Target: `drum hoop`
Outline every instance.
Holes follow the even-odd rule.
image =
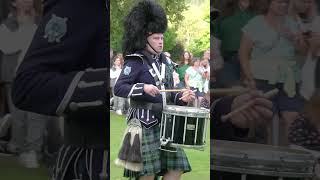
[[[209,118],[209,113],[200,114],[188,113],[179,114],[178,112],[167,112],[163,111],[163,114],[172,115],[186,117],[198,118],[207,119]]]
[[[244,168],[236,167],[238,168],[232,167],[228,167],[217,165],[211,164],[211,169],[213,170],[225,172],[230,172],[235,173],[246,174],[257,175],[266,176],[283,177],[302,178],[314,177],[312,172],[301,173],[293,172],[285,172],[265,170],[259,170]]]
[[[187,145],[174,143],[170,143],[170,144],[171,147],[180,148],[178,147],[183,148],[194,149],[202,151],[204,151],[205,145],[206,147],[206,143],[204,141],[203,143],[205,144],[201,145]]]
[[[260,144],[243,142],[230,141],[220,140],[211,140],[211,145],[219,148],[215,148],[212,149],[212,153],[216,155],[219,154],[219,156],[231,157],[235,157],[241,159],[246,155],[246,159],[252,159],[261,161],[265,160],[267,161],[272,160],[269,158],[265,158],[265,153],[267,153],[280,160],[280,158],[285,161],[288,162],[304,162],[308,160],[312,161],[313,162],[314,160],[313,155],[310,153],[306,151],[292,149],[295,151],[287,151],[281,147],[278,147],[274,148],[274,146],[264,144]],[[220,148],[217,146],[219,145],[228,145],[228,143],[233,145],[235,145],[230,147]],[[239,149],[240,145],[244,147],[246,148],[244,149]],[[254,149],[250,149],[250,145],[255,145],[251,147]],[[261,150],[265,150],[262,153]],[[274,161],[276,159],[274,158],[273,158]]]
[[[195,114],[204,116],[208,116],[209,113],[210,115],[210,111],[207,109],[191,107],[182,106],[172,105],[166,105],[168,106],[163,109],[163,113],[177,113],[179,115],[191,114]],[[188,109],[194,109],[198,111],[195,112],[189,112]],[[170,107],[172,107],[175,109],[170,109]],[[178,113],[180,112],[181,114]]]
[[[227,152],[223,153],[218,153],[214,150],[213,149],[213,154],[218,154],[220,155],[215,157],[217,157],[234,158],[239,160],[244,159],[244,156],[246,162],[251,160],[253,161],[274,162],[277,160],[283,160],[283,164],[288,163],[292,164],[297,163],[301,164],[301,162],[310,162],[308,163],[314,162],[312,157],[314,156],[304,155],[296,156],[292,154],[293,155],[281,156],[277,156],[277,159],[264,158],[263,156],[252,156],[252,154],[251,154],[240,152],[237,154],[231,154]]]
[[[212,162],[214,162],[219,159],[219,163],[221,163],[225,162],[229,164],[235,164],[239,163],[243,164],[243,167],[249,167],[253,164],[259,163],[258,165],[261,165],[267,168],[276,168],[281,169],[281,168],[281,167],[285,167],[288,169],[292,169],[309,167],[310,168],[314,166],[315,162],[315,161],[308,159],[301,161],[286,161],[279,163],[280,161],[271,160],[251,159],[239,159],[233,158],[235,159],[230,159],[230,156],[226,157],[227,156],[221,156],[213,155],[211,159],[214,161]],[[286,168],[282,168],[283,169],[285,169]]]

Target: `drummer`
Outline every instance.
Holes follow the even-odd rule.
[[[130,11],[125,20],[123,48],[123,53],[125,57],[124,67],[114,88],[114,92],[116,96],[125,97],[130,97],[130,106],[127,118],[128,125],[133,118],[139,119],[142,125],[141,153],[142,157],[142,171],[136,173],[125,168],[124,176],[129,177],[134,177],[145,180],[153,180],[156,176],[163,175],[165,179],[180,179],[182,173],[191,171],[191,167],[189,163],[186,155],[182,149],[177,148],[175,152],[160,151],[160,131],[159,122],[161,118],[162,103],[166,101],[171,101],[177,105],[185,105],[189,102],[195,100],[195,95],[192,91],[188,90],[178,93],[170,93],[165,97],[158,91],[164,87],[169,89],[173,88],[173,78],[170,70],[164,54],[162,53],[164,44],[163,34],[167,28],[167,19],[163,8],[154,1],[145,0],[140,2]]]

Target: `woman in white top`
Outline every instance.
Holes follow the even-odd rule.
[[[284,125],[281,137],[281,144],[286,145],[288,141],[287,136],[289,126],[298,114],[298,112],[304,104],[303,99],[297,94],[297,86],[300,80],[300,68],[299,63],[297,60],[297,54],[305,54],[307,50],[307,45],[301,32],[299,31],[297,23],[287,15],[288,13],[289,0],[266,0],[267,4],[265,14],[257,16],[250,20],[246,26],[242,29],[243,34],[240,46],[240,61],[245,82],[250,88],[255,88],[266,91],[276,88],[280,90],[278,94],[274,99],[275,109],[280,112],[280,116]]]
[[[201,68],[200,63],[201,62],[199,58],[194,58],[193,57],[191,65],[193,65],[187,69],[185,73],[185,82],[186,88],[191,89],[196,91],[195,94],[197,98],[198,102],[196,102],[195,106],[199,106],[199,101],[200,103],[204,95],[204,90],[205,74],[203,70],[205,69]]]
[[[123,68],[123,58],[122,54],[117,54],[114,58],[114,62],[112,67],[110,70],[110,85],[112,89],[112,93],[113,92],[113,88]],[[121,97],[115,96],[113,94],[113,108],[116,112],[118,115],[122,115],[123,113],[124,108],[126,99]]]

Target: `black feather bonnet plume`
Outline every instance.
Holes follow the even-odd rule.
[[[154,33],[164,33],[167,28],[167,18],[164,9],[158,4],[153,0],[142,0],[137,3],[131,10],[124,20],[124,31],[122,48],[123,50],[123,54],[126,55],[134,53],[138,50],[141,50],[145,48],[147,43],[147,37]]]

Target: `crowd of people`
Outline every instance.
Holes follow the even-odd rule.
[[[317,129],[319,122],[319,114],[315,112],[319,110],[319,61],[320,46],[319,42],[320,32],[320,26],[319,11],[318,7],[319,1],[311,0],[229,0],[222,3],[220,9],[214,9],[216,17],[213,22],[212,30],[213,34],[213,62],[212,85],[216,88],[238,86],[243,86],[249,89],[266,92],[276,88],[280,90],[275,97],[271,98],[273,105],[272,109],[274,116],[279,116],[280,120],[280,133],[279,137],[280,145],[288,146],[293,144],[304,145],[308,144],[307,148],[314,148],[319,147],[319,133]],[[222,129],[217,130],[213,137],[219,139],[235,139],[244,141],[248,140],[247,126],[240,128],[236,125],[232,128],[238,129],[234,133],[224,134]],[[262,137],[262,141],[255,139],[252,141],[257,142],[271,143],[270,139],[271,131],[265,129],[271,126],[272,118],[267,121],[260,121],[259,129],[254,130],[258,132],[266,132]],[[306,127],[313,129],[316,133],[311,137],[306,134]],[[259,116],[259,114],[249,112],[246,122],[251,116]],[[222,126],[215,126],[212,131],[217,128]],[[241,129],[245,131],[239,131]]]
[[[269,144],[301,149],[319,151],[320,133],[319,127],[320,81],[320,63],[319,59],[320,49],[320,34],[319,1],[315,0],[227,0],[212,8],[211,32],[212,38],[213,64],[211,88],[231,88],[235,86],[241,86],[246,88],[250,91],[237,96],[224,97],[214,102],[211,108],[211,138],[214,139]],[[221,179],[239,179],[244,177],[238,174],[213,170],[214,178]],[[248,107],[238,112],[226,120],[221,117],[244,106]],[[269,92],[278,88],[278,93],[272,97],[266,97],[263,93]],[[256,175],[248,175],[247,179],[273,179],[270,177],[263,177]],[[251,106],[247,106],[246,102],[250,102]],[[264,154],[267,159],[269,154]],[[257,161],[257,166],[261,163]]]

